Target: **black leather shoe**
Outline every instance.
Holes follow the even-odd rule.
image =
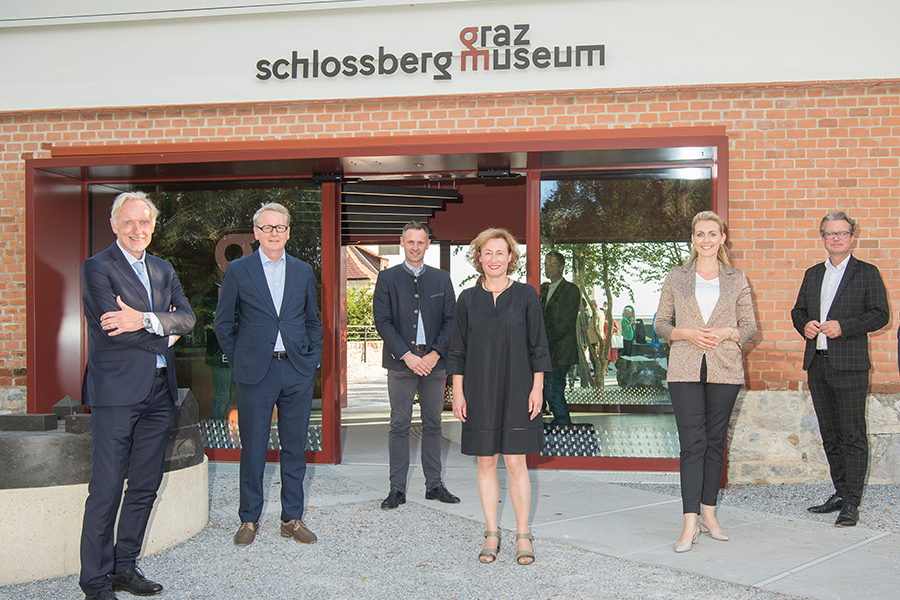
[[[85,600],[119,600],[115,594],[112,590],[108,589],[109,590],[104,590],[95,594],[85,595]]]
[[[836,493],[827,499],[824,504],[809,507],[807,510],[813,513],[821,513],[819,514],[835,512],[842,509],[843,505],[843,499]]]
[[[842,508],[835,522],[835,527],[851,527],[856,526],[859,519],[859,511],[857,506],[847,503]]]
[[[405,493],[393,488],[386,499],[381,504],[381,508],[387,510],[396,508],[400,505],[406,503]]]
[[[125,590],[135,595],[144,596],[148,596],[157,594],[163,590],[163,586],[145,578],[138,567],[135,566],[130,569],[122,572],[108,575],[109,580],[112,582],[114,591]]]
[[[440,485],[430,490],[427,490],[425,496],[425,500],[439,500],[440,502],[452,504],[459,503],[460,499],[449,492],[443,484]]]

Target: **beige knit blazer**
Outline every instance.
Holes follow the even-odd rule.
[[[708,383],[744,384],[742,346],[756,334],[757,328],[749,284],[742,271],[719,262],[719,297],[707,324],[703,320],[695,293],[696,263],[691,263],[671,269],[664,282],[654,324],[655,333],[670,344],[667,382],[699,382],[702,359],[706,354]],[[670,341],[672,331],[676,326],[680,328],[729,327],[739,332],[739,341],[723,340],[714,349],[704,350],[685,340]]]

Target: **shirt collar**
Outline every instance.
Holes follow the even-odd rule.
[[[848,264],[849,259],[851,255],[849,254],[842,262],[837,265],[832,265],[830,256],[825,260],[826,271],[843,272]]]
[[[425,263],[423,262],[418,268],[414,268],[407,262],[409,261],[404,260],[404,265],[407,271],[411,272],[415,276],[421,275],[425,268]]]
[[[268,264],[275,265],[279,264],[285,260],[285,251],[283,250],[278,260],[276,261],[271,260],[264,252],[260,250],[259,254],[261,258],[261,261],[264,266]]]
[[[139,262],[145,265],[146,251],[142,252],[141,258],[136,258],[129,252],[125,250],[117,238],[116,244],[125,257],[133,268],[134,263]]]

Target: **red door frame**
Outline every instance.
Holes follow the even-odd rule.
[[[28,412],[47,412],[65,390],[79,391],[86,350],[81,323],[79,264],[87,255],[88,185],[102,183],[115,184],[202,180],[293,179],[336,170],[342,158],[358,156],[413,157],[423,155],[468,154],[527,154],[527,164],[515,168],[526,173],[526,245],[540,247],[540,180],[543,154],[597,150],[695,146],[716,147],[712,178],[713,207],[727,223],[727,169],[716,169],[717,164],[727,165],[727,139],[724,127],[680,128],[508,133],[312,140],[278,140],[243,142],[74,147],[52,148],[52,159],[26,159],[26,291]],[[345,292],[341,273],[339,183],[322,183],[323,323],[325,337],[323,363],[323,451],[306,453],[310,462],[340,463],[340,404],[346,397]],[[559,468],[677,470],[678,459],[541,457],[530,455],[529,466]],[[526,281],[537,288],[540,281],[539,253],[530,252],[526,264]],[[236,460],[238,451],[210,451],[211,458]],[[237,164],[259,168],[229,169]],[[567,170],[590,169],[589,164]]]

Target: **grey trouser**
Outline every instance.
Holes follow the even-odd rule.
[[[443,408],[446,382],[446,369],[433,370],[429,375],[422,377],[407,369],[403,371],[388,370],[388,389],[391,406],[391,423],[389,437],[390,487],[405,493],[410,460],[409,445],[409,431],[415,394],[418,389],[422,424],[421,459],[426,482],[426,491],[441,485],[441,416]]]

